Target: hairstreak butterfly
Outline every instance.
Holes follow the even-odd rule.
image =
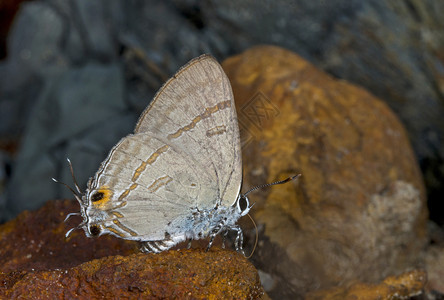
[[[123,138],[113,147],[95,175],[88,182],[86,192],[82,195],[76,182],[76,192],[72,190],[81,207],[80,211],[83,221],[79,226],[70,230],[67,236],[75,229],[82,228],[88,237],[109,234],[125,239],[143,241],[142,251],[157,253],[166,250],[183,241],[210,238],[208,250],[218,233],[237,232],[235,243],[236,250],[242,250],[243,236],[241,228],[236,224],[237,220],[248,213],[251,207],[245,193],[241,195],[242,170],[240,137],[233,95],[230,83],[220,64],[212,56],[203,55],[190,61],[165,83],[139,118],[134,133]]]

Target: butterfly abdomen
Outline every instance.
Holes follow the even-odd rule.
[[[190,238],[195,239],[201,239],[209,237],[215,236],[220,233],[231,229],[235,224],[240,217],[240,215],[234,207],[223,207],[219,206],[218,208],[214,208],[203,210],[193,212],[193,218],[191,227],[191,231],[189,232]]]

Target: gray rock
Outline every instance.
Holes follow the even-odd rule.
[[[68,156],[76,168],[76,176],[83,189],[87,179],[94,174],[99,165],[111,147],[123,136],[131,132],[136,120],[136,115],[128,111],[124,99],[123,88],[124,84],[121,67],[117,64],[106,66],[102,66],[95,64],[89,64],[81,68],[69,70],[54,77],[48,81],[37,102],[29,121],[16,162],[12,178],[7,191],[8,201],[6,208],[8,216],[12,216],[24,209],[34,209],[40,206],[49,199],[65,197],[72,197],[66,189],[62,189],[51,181],[51,177],[56,177],[62,181],[70,184],[72,180],[66,160]]]

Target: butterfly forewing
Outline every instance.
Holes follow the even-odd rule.
[[[135,132],[150,132],[158,136],[166,137],[169,144],[174,145],[186,154],[188,159],[193,161],[200,166],[203,172],[208,172],[217,184],[219,200],[224,205],[228,206],[234,203],[239,192],[242,177],[240,143],[239,132],[235,107],[231,86],[227,77],[220,65],[213,57],[205,55],[191,61],[177,72],[160,90],[150,105],[142,114],[137,124]]]

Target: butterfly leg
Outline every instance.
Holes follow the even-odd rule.
[[[228,230],[226,230],[223,235],[222,238],[222,248],[225,249],[225,242],[228,234]]]
[[[160,249],[160,247],[158,246],[156,241],[147,241],[142,244],[141,250],[146,253],[159,253],[165,249]]]
[[[210,240],[206,250],[207,252],[210,249],[214,241],[214,240],[219,232],[220,232],[223,225],[223,223],[221,223],[217,225],[211,230],[210,236]]]
[[[206,249],[206,252],[209,251],[209,250],[211,247],[217,234],[211,234],[210,236],[210,240],[208,245]]]
[[[190,239],[188,240],[187,249],[190,249],[192,245],[192,239]]]
[[[239,226],[235,225],[236,226],[231,227],[231,231],[232,230],[237,232],[237,235],[235,241],[235,245],[236,251],[240,251],[241,253],[245,255],[244,253],[243,246],[243,234],[242,230]]]
[[[161,252],[169,249],[176,244],[174,241],[170,240],[160,240],[158,241],[151,241],[143,242],[142,246],[141,248],[142,252],[151,253],[159,253]]]
[[[151,248],[150,243],[152,242],[142,242],[141,247],[141,251],[145,253],[151,253],[154,251]]]

